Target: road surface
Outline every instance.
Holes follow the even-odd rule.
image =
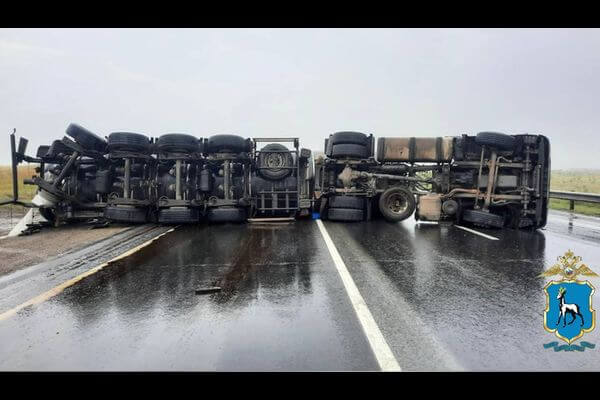
[[[95,245],[0,278],[0,370],[36,370],[101,371],[105,370],[250,371],[369,371],[388,370],[419,371],[501,371],[600,370],[600,347],[582,352],[555,352],[542,345],[558,339],[543,329],[544,286],[549,280],[538,275],[556,262],[556,257],[571,249],[600,274],[600,219],[551,211],[546,229],[540,231],[486,230],[418,223],[411,219],[397,224],[380,221],[345,223],[302,221],[279,224],[207,225],[169,228],[144,225]],[[138,245],[139,251],[102,267],[107,260]],[[586,341],[600,345],[598,329],[583,336]],[[197,295],[195,289],[220,286],[221,292]],[[593,299],[597,308],[600,300],[597,290]],[[589,279],[598,288],[600,278]]]

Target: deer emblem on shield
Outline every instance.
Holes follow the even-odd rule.
[[[557,325],[560,323],[561,317],[563,320],[563,327],[566,326],[566,319],[567,314],[572,316],[572,320],[568,324],[572,324],[578,316],[581,318],[581,326],[585,325],[584,324],[584,316],[580,313],[578,304],[572,304],[566,303],[565,296],[567,291],[564,287],[560,287],[557,298],[560,302],[559,304],[560,310]]]

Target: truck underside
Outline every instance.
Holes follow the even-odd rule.
[[[336,221],[362,221],[380,216],[392,222],[404,220],[414,214],[416,220],[463,223],[486,227],[539,228],[546,224],[549,189],[550,145],[546,137],[539,135],[511,135],[489,132],[451,137],[381,137],[376,141],[373,136],[357,132],[336,132],[325,140],[324,156],[314,161],[311,150],[300,148],[299,138],[245,138],[235,135],[216,135],[203,139],[173,132],[154,139],[138,133],[113,132],[105,140],[77,124],[70,124],[66,131],[67,135],[48,146],[40,146],[35,157],[25,156],[27,140],[21,138],[17,149],[14,133],[10,136],[13,165],[13,200],[4,203],[19,203],[38,208],[43,216],[56,224],[71,220],[97,218],[128,223],[158,222],[168,224],[197,223],[205,219],[211,222],[243,222],[248,220],[308,217],[313,212],[320,212],[321,217]],[[24,181],[39,188],[32,203],[19,202],[16,184],[16,167],[22,160],[39,164],[36,175]]]

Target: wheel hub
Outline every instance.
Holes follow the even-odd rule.
[[[392,194],[388,200],[388,204],[387,205],[389,210],[393,212],[398,214],[402,213],[407,209],[408,205],[406,201],[403,196],[396,194]]]

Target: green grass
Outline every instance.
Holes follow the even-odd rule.
[[[600,194],[600,170],[553,170],[551,176],[551,190],[564,191],[568,191],[594,193]],[[585,215],[600,216],[600,204],[580,202],[575,202],[575,212],[580,213]],[[549,205],[550,209],[565,210],[569,210],[569,200],[551,199]]]
[[[30,164],[23,164],[25,165],[20,165],[18,169],[19,195],[20,200],[28,201],[32,199],[36,191],[37,187],[32,185],[23,185],[23,179],[30,178],[36,174],[35,169],[36,165]],[[7,166],[0,166],[0,200],[4,200],[11,199],[13,194],[12,181],[12,176],[11,167]]]

